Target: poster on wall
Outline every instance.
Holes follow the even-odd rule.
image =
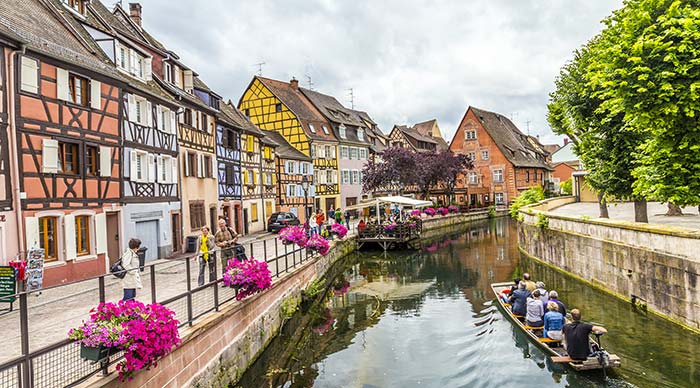
[[[44,249],[38,248],[31,248],[27,256],[26,279],[26,291],[40,290],[43,286],[44,265],[45,257]]]

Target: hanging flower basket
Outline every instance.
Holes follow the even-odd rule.
[[[449,212],[448,208],[442,207],[441,207],[437,209],[437,212],[443,216],[446,216]]]
[[[347,234],[348,230],[347,229],[343,224],[338,223],[331,225],[331,233],[337,235],[339,239],[340,239],[344,238]]]
[[[296,226],[290,226],[283,228],[279,231],[278,237],[284,245],[295,244],[301,247],[305,246],[307,238],[305,228],[301,225]]]
[[[101,345],[94,347],[81,344],[80,355],[83,359],[90,361],[97,362],[107,358],[113,354],[115,354],[120,350],[115,347],[109,347]]]
[[[424,213],[429,216],[435,216],[437,212],[436,211],[434,208],[430,207],[424,209]]]
[[[449,212],[452,213],[458,213],[460,209],[458,206],[454,205],[450,205],[448,208]]]
[[[315,251],[325,256],[328,252],[330,248],[329,242],[322,237],[316,234],[310,237],[306,243],[306,248],[312,251]]]
[[[242,261],[230,260],[223,276],[223,283],[227,286],[237,289],[236,299],[241,300],[246,297],[263,291],[271,287],[272,280],[271,275],[266,262],[258,261],[251,257],[250,259]]]
[[[421,210],[419,209],[415,209],[410,212],[410,214],[411,216],[420,218],[421,214]]]

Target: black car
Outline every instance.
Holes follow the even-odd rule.
[[[292,213],[286,212],[278,212],[272,214],[268,220],[267,225],[267,232],[277,232],[281,229],[287,226],[296,225],[300,225],[300,221],[297,216]]]

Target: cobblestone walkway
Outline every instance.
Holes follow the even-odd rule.
[[[650,202],[648,205],[648,213],[649,223],[682,227],[693,229],[700,229],[700,217],[697,207],[688,207],[683,209],[684,216],[674,217],[669,217],[664,215],[667,210],[667,205],[656,202]],[[569,204],[558,208],[551,211],[552,213],[575,217],[584,216],[596,219],[599,215],[598,203],[582,203]],[[608,206],[610,218],[615,220],[630,221],[634,221],[634,207],[632,203],[612,203]]]

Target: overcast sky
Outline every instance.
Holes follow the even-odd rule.
[[[367,111],[387,134],[395,123],[410,124],[436,118],[448,143],[469,104],[511,117],[524,133],[529,120],[530,134],[541,134],[543,143],[559,141],[546,124],[546,105],[555,77],[574,51],[602,29],[600,21],[621,5],[623,0],[525,0],[385,1],[373,0],[333,1],[329,0],[241,1],[210,0],[197,2],[164,0],[142,0],[144,27],[191,66],[212,89],[236,103],[258,68],[255,64],[263,61],[262,76],[284,80],[295,77],[308,88],[307,76],[311,77],[314,89],[333,96],[350,108],[349,88],[353,88],[355,108]]]

